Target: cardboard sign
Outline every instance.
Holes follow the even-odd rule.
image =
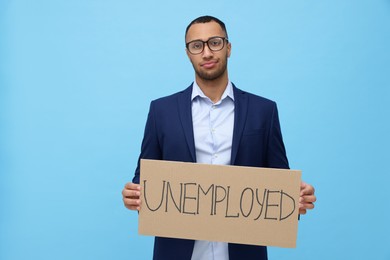
[[[258,245],[286,247],[295,247],[296,243],[299,209],[299,199],[301,172],[293,170],[262,168],[214,165],[150,160],[141,160],[141,195],[142,205],[139,214],[139,233],[144,235],[225,242]]]

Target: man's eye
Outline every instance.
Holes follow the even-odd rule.
[[[219,40],[213,40],[209,43],[213,46],[219,46],[221,43],[221,41]]]
[[[200,43],[193,43],[192,46],[193,49],[201,49],[202,48],[202,44]]]

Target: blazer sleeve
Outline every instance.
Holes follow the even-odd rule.
[[[280,168],[289,169],[289,165],[283,140],[282,136],[277,106],[275,102],[272,112],[270,127],[269,135],[268,139],[267,160],[268,167],[273,168]]]
[[[140,179],[140,159],[149,159],[162,160],[162,154],[160,146],[156,129],[156,122],[154,102],[152,101],[150,105],[149,111],[145,128],[144,135],[141,147],[141,151],[140,155],[138,159],[137,165],[134,176],[132,182],[135,183],[139,183]]]

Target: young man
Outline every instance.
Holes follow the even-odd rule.
[[[228,165],[279,168],[289,168],[280,128],[276,103],[267,99],[254,95],[236,88],[230,81],[228,77],[227,63],[231,53],[231,46],[224,23],[215,17],[203,16],[192,21],[187,28],[185,37],[186,45],[186,53],[192,64],[195,72],[195,81],[186,89],[173,95],[156,100],[151,102],[141,150],[140,158]],[[206,260],[210,259],[227,260],[236,260],[267,259],[267,247],[216,242],[200,241],[155,237],[154,259]],[[132,183],[127,183],[122,192],[124,204],[129,210],[139,210],[141,206],[139,178],[139,161]],[[314,187],[302,182],[299,213],[304,215],[307,209],[313,209],[315,200]]]

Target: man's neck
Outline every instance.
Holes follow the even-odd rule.
[[[217,79],[213,80],[206,80],[196,77],[196,82],[202,91],[213,103],[217,103],[221,98],[227,86],[228,82],[228,78],[227,76],[225,77],[221,77]]]

